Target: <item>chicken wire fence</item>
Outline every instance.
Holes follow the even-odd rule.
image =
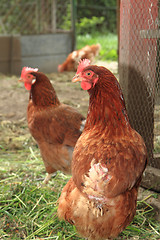
[[[160,168],[160,162],[154,153],[160,153],[160,2],[155,0],[138,1],[130,0],[121,0],[119,3],[120,10],[119,49],[120,54],[119,57],[119,65],[120,81],[127,103],[128,114],[132,125],[144,138],[148,150],[149,160],[149,164],[153,167]]]
[[[40,34],[53,33],[61,31],[70,31],[72,27],[72,0],[28,0],[29,1],[23,0],[12,0],[8,1],[4,0],[0,0],[0,34],[20,34],[24,35],[35,34]]]

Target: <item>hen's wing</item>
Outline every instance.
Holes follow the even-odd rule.
[[[85,122],[85,118],[78,112],[73,108],[67,105],[63,104],[57,108],[56,115],[52,121],[51,128],[54,128],[55,124],[57,124],[59,126],[60,132],[57,127],[57,137],[59,137],[63,143],[63,144],[68,145],[74,147],[84,128]]]
[[[104,196],[109,197],[114,197],[128,190],[133,188],[140,180],[146,165],[147,161],[147,153],[145,145],[140,135],[135,131],[133,129],[131,135],[130,133],[130,138],[126,136],[122,137],[117,140],[105,140],[102,138],[97,141],[96,138],[91,141],[89,137],[83,133],[83,136],[79,138],[74,151],[72,164],[73,178],[77,187],[83,192],[87,194],[89,198],[93,199],[100,198]],[[83,164],[79,164],[79,162],[83,162]]]
[[[41,141],[45,141],[52,144],[62,144],[74,147],[75,144],[77,140],[81,134],[84,126],[85,120],[85,118],[73,108],[69,106],[62,104],[60,106],[56,107],[49,106],[49,107],[41,109],[36,109],[31,103],[28,107],[28,125],[33,137],[35,138],[37,142]]]
[[[51,177],[51,174],[58,170],[60,170],[67,174],[71,174],[71,165],[72,155],[75,144],[81,133],[84,127],[85,119],[81,114],[71,107],[63,104],[56,107],[51,106],[43,108],[39,108],[33,105],[31,100],[28,106],[28,126],[32,135],[37,142],[40,149],[41,155],[44,162],[45,167],[48,174],[44,182],[47,183]]]

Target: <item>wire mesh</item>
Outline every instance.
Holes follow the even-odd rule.
[[[24,35],[35,34],[43,34],[56,32],[63,31],[70,31],[72,26],[72,9],[71,0],[27,0],[29,1],[23,0],[10,0],[12,1],[0,0],[0,34],[20,34]]]
[[[120,76],[120,82],[126,97],[128,113],[132,126],[143,136],[148,150],[149,160],[149,164],[154,167],[160,168],[160,165],[154,156],[155,151],[160,153],[160,86],[160,29],[160,5],[159,1],[153,0],[140,1],[128,0],[122,0],[120,3],[120,42],[119,46],[120,52],[120,62],[119,66]]]

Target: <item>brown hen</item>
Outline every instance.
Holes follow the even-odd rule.
[[[58,214],[60,219],[66,220],[70,223],[75,225],[80,235],[91,240],[96,240],[111,239],[118,236],[132,220],[136,212],[136,207],[138,187],[141,181],[142,175],[147,163],[147,151],[143,139],[135,130],[131,128],[128,117],[122,92],[119,84],[114,75],[108,69],[94,65],[90,65],[89,60],[84,60],[80,62],[76,75],[73,79],[73,82],[80,81],[83,89],[88,91],[90,97],[88,114],[84,130],[77,142],[74,150],[72,164],[72,177],[62,191],[59,201]]]
[[[60,102],[52,85],[47,76],[35,69],[23,67],[20,81],[23,81],[25,86],[27,90],[30,90],[30,95],[27,113],[28,126],[31,134],[38,144],[45,167],[48,174],[45,179],[43,183],[48,183],[53,173],[59,170],[67,174],[71,174],[71,162],[73,150],[77,140],[81,134],[85,123],[85,118],[78,112],[73,108]]]
[[[73,51],[73,52],[69,54],[65,61],[60,65],[58,66],[58,70],[59,72],[68,71],[76,71],[78,64],[79,60],[81,59],[81,60],[86,58],[93,62],[96,56],[98,56],[99,52],[101,47],[100,44],[94,44],[90,46],[88,45],[87,45],[81,49]]]

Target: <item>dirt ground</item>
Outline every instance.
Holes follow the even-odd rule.
[[[10,121],[23,121],[26,117],[26,111],[28,102],[29,92],[24,88],[23,84],[18,82],[19,76],[6,76],[0,73],[0,120],[3,121],[5,120]],[[81,90],[80,84],[72,84],[71,80],[75,73],[73,72],[66,72],[64,73],[55,73],[47,74],[53,85],[61,102],[71,105],[78,109],[84,114],[86,114],[88,106],[88,92]],[[117,62],[99,62],[96,64],[105,66],[111,70],[115,74],[117,74],[117,69],[118,65]]]
[[[26,115],[29,96],[29,92],[25,89],[22,83],[18,82],[20,76],[9,76],[0,74],[0,134],[0,148],[4,149],[9,150],[23,149],[23,144],[26,140],[31,138],[27,125]],[[60,101],[64,103],[72,106],[76,108],[86,117],[88,106],[88,101],[89,97],[87,91],[82,90],[79,83],[72,83],[71,80],[75,74],[74,72],[70,72],[60,73],[54,72],[56,73],[47,74],[56,91],[58,97]],[[118,66],[117,62],[102,62],[100,61],[95,64],[104,66],[111,70],[117,76],[117,70]]]

